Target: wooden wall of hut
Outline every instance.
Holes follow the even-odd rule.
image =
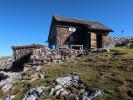
[[[57,27],[57,47],[60,48],[63,44],[69,37],[69,36],[73,33],[69,32],[69,28],[67,27]]]
[[[76,32],[74,33],[69,31],[70,26],[66,26],[58,25],[55,27],[54,27],[52,32],[56,32],[52,34],[54,34],[55,35],[51,35],[54,37],[50,37],[50,39],[52,43],[49,43],[51,44],[53,43],[56,44],[56,49],[60,48],[61,47],[65,44],[70,45],[72,44],[70,40],[70,36],[71,36],[76,33],[76,35],[74,35],[78,38],[75,38],[74,42],[78,44],[76,45],[83,45],[85,49],[98,48],[103,48],[105,44],[108,40],[108,33],[105,33],[100,31],[96,31],[92,32],[93,31],[86,32],[88,31],[83,28],[84,27],[73,26],[76,28]]]

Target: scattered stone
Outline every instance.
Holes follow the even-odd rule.
[[[43,66],[37,66],[36,69],[38,71],[40,71],[42,67]]]
[[[12,84],[7,83],[8,84],[6,84],[0,89],[4,92],[8,92],[12,87]]]
[[[55,97],[62,96],[68,96],[70,93],[70,91],[65,89],[62,85],[56,85],[55,88],[52,88],[50,94],[50,95],[54,95]]]
[[[0,73],[0,81],[5,79],[9,77],[8,76],[3,74],[4,73]]]
[[[13,59],[13,57],[8,56],[6,57],[0,57],[0,70],[10,69],[12,65]]]
[[[98,53],[105,52],[109,52],[109,49],[101,48],[95,48],[97,49],[92,49],[91,52],[94,53]]]
[[[35,81],[35,80],[39,79],[39,74],[37,73],[33,74],[35,75],[31,75],[31,82]]]
[[[15,97],[15,95],[11,95],[13,96],[9,96],[4,99],[6,100],[13,100]]]
[[[79,77],[75,75],[70,75],[72,74],[69,75],[65,77],[58,78],[55,80],[56,84],[61,85],[66,87],[72,85],[78,85],[79,79]]]
[[[30,68],[28,67],[24,67],[23,73],[24,72],[26,72],[30,70]]]
[[[35,95],[28,95],[30,96],[26,96],[21,100],[36,100],[37,96]]]
[[[41,79],[44,79],[44,74],[40,73],[39,76]]]
[[[91,90],[86,92],[85,92],[81,98],[83,98],[80,100],[91,100],[95,97],[101,95],[102,95],[102,94],[101,90]]]
[[[32,54],[30,58],[30,61],[35,65],[47,64],[51,62],[51,57],[52,53],[50,49],[46,47],[43,48],[37,49],[35,49],[32,53]]]
[[[70,91],[68,91],[64,90],[63,92],[62,90],[61,96],[68,96],[70,93]]]
[[[75,99],[73,100],[91,100],[95,97],[101,95],[102,95],[102,94],[101,90],[95,90],[85,91],[85,87],[80,88],[76,88],[76,86],[78,87],[82,87],[80,86],[84,84],[80,84],[79,81],[80,81],[78,76],[70,74],[71,75],[69,75],[65,77],[58,78],[55,80],[55,84],[56,84],[54,88],[51,88],[51,91],[49,95],[54,96],[57,98],[57,97],[59,98],[63,96],[65,97],[67,96],[71,96]],[[74,89],[74,87],[77,93],[73,92],[72,88],[73,89]]]
[[[0,81],[0,86],[6,85],[8,83],[13,84],[19,81],[21,81],[22,78],[21,73],[10,72],[6,72],[2,71],[0,72],[5,76],[9,76],[5,79]]]

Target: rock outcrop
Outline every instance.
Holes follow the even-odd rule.
[[[41,86],[39,87],[33,88],[28,91],[26,95],[22,100],[36,100],[39,95],[41,95],[42,92],[43,94],[44,89],[45,88]]]
[[[0,70],[9,69],[11,68],[13,60],[13,57],[8,56],[6,57],[0,57]]]

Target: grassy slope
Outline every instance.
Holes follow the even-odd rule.
[[[60,65],[56,64],[52,64],[47,67],[44,68],[45,71],[48,70],[49,80],[53,80],[60,76],[75,72],[76,74],[80,76],[81,80],[86,84],[87,88],[88,89],[92,89],[99,88],[105,91],[106,93],[111,94],[110,98],[113,99],[117,100],[120,99],[132,99],[133,93],[132,89],[133,89],[133,49],[124,48],[112,48],[110,53],[94,53],[86,57],[82,57],[75,61],[71,60],[67,62]],[[115,57],[114,55],[115,53]]]
[[[8,93],[7,94],[15,94],[17,93],[16,100],[21,98],[21,96],[22,98],[25,92],[26,94],[27,89],[35,86],[42,85],[46,86],[51,82],[57,78],[71,73],[75,73],[80,76],[81,80],[83,81],[86,86],[86,89],[101,89],[106,93],[110,94],[111,95],[107,98],[108,97],[103,97],[95,98],[99,100],[100,99],[105,100],[103,99],[114,100],[122,100],[133,99],[133,74],[133,49],[123,48],[125,47],[121,48],[112,48],[110,53],[93,53],[87,56],[78,58],[79,59],[74,60],[72,59],[61,64],[53,64],[55,63],[46,66],[42,68],[41,72],[46,72],[47,77],[43,80],[38,80],[34,82],[30,83],[16,84],[14,88]],[[1,97],[3,95],[3,98],[6,94],[4,94],[1,93]],[[45,98],[43,96],[39,98]],[[19,89],[22,88],[21,90]]]

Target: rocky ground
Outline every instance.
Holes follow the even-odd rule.
[[[12,65],[13,59],[14,58],[10,56],[6,56],[4,57],[0,57],[0,70],[6,69],[10,69]]]
[[[81,56],[76,58],[71,58],[62,62],[56,62],[43,66],[33,66],[25,64],[25,66],[23,72],[7,72],[1,71],[0,74],[0,88],[1,88],[0,92],[0,96],[1,100],[93,100],[132,100],[133,98],[133,76],[133,53],[132,55],[133,49],[129,49],[124,47],[120,48],[113,48],[110,52],[94,53],[89,54],[85,56]]]
[[[0,81],[1,93],[0,95],[2,100],[4,99],[7,100],[21,100],[19,99],[26,100],[35,100],[40,99],[40,100],[49,98],[50,100],[55,99],[63,99],[67,98],[69,100],[69,98],[77,100],[90,100],[95,97],[99,95],[103,95],[104,93],[103,94],[102,90],[98,89],[91,91],[86,91],[85,89],[85,85],[82,81],[81,83],[80,77],[75,74],[76,73],[71,73],[65,76],[62,76],[53,80],[48,80],[48,71],[41,71],[41,68],[42,70],[44,66],[30,66],[25,68],[24,72],[19,73],[13,72],[8,72],[1,71],[1,77],[8,76],[4,79],[3,79]],[[22,93],[25,91],[27,93]]]

